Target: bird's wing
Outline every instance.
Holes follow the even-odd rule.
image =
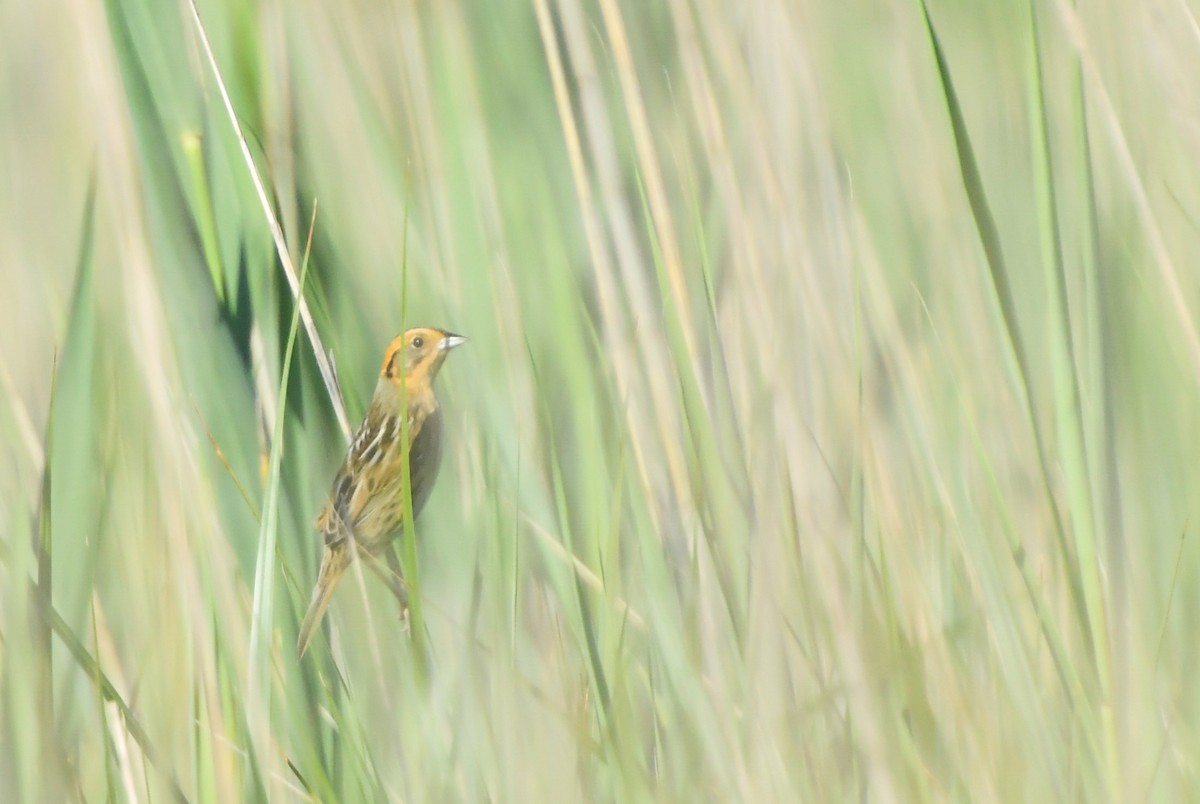
[[[369,503],[375,497],[397,497],[402,489],[401,474],[392,463],[400,459],[401,420],[399,416],[389,416],[372,407],[360,426],[333,483],[329,499],[316,520],[316,527],[328,545],[344,541],[359,525],[364,516],[370,516]],[[414,415],[409,409],[408,433],[410,444],[419,443],[426,417]]]

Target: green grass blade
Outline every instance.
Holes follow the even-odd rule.
[[[247,711],[249,729],[258,746],[257,755],[261,760],[272,755],[268,746],[272,703],[275,620],[274,609],[281,471],[290,373],[301,314],[301,304],[297,302],[294,308],[283,357],[276,410],[269,457],[268,481],[262,505],[262,522],[259,534],[253,589],[252,620],[249,645],[250,666],[247,681],[247,698],[254,703]],[[308,264],[306,259],[301,267],[298,292],[303,293]]]
[[[1055,396],[1062,469],[1066,483],[1073,538],[1087,617],[1085,624],[1093,647],[1094,670],[1098,679],[1099,741],[1106,749],[1102,767],[1107,770],[1106,782],[1110,795],[1116,796],[1121,789],[1118,744],[1113,722],[1113,687],[1108,623],[1094,517],[1094,503],[1080,387],[1067,286],[1051,152],[1037,14],[1032,1],[1029,5],[1030,42],[1029,87],[1035,183],[1042,247],[1042,261],[1050,300],[1053,362],[1055,375]]]
[[[1008,347],[1017,366],[1017,389],[1025,407],[1027,420],[1033,436],[1047,509],[1052,515],[1065,573],[1068,581],[1076,615],[1081,625],[1089,622],[1077,560],[1071,547],[1059,507],[1054,498],[1048,449],[1035,406],[1031,385],[1031,368],[1022,336],[999,233],[989,206],[967,128],[943,51],[925,1],[921,0],[920,6],[933,51],[954,137],[962,180],[986,259],[993,292],[998,305]],[[1083,631],[1091,649],[1090,630],[1085,627]]]

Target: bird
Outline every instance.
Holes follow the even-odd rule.
[[[358,550],[373,559],[386,551],[403,527],[405,512],[405,486],[410,484],[412,516],[416,517],[426,503],[441,463],[443,430],[442,415],[432,384],[450,350],[466,342],[467,338],[438,328],[420,327],[408,330],[391,341],[386,350],[371,402],[332,484],[328,500],[314,522],[324,541],[324,550],[311,600],[299,631],[296,654],[302,658],[332,598],[333,592]],[[406,433],[408,466],[403,465],[402,435]],[[396,591],[404,602],[403,590]]]

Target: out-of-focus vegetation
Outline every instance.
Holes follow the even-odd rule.
[[[0,508],[0,796],[6,800],[980,800],[1185,800],[1196,796],[1200,688],[1192,681],[1200,557],[1191,534],[1200,518],[1198,293],[1200,238],[1200,29],[1190,0],[979,2],[526,0],[338,3],[201,0],[196,19],[188,2],[0,3]],[[346,444],[306,326],[291,338],[296,302],[242,148],[263,180],[291,267],[298,274],[312,232],[304,299],[354,425],[363,413],[386,340],[410,324],[434,324],[471,336],[438,379],[447,419],[447,460],[418,530],[419,641],[403,632],[389,591],[367,572],[347,579],[311,652],[298,663],[292,646],[321,552],[312,524]],[[202,24],[243,135],[236,133],[200,35]]]

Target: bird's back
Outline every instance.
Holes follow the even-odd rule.
[[[404,483],[406,477],[412,477],[412,509],[415,517],[427,500],[440,465],[442,449],[442,415],[435,403],[431,408],[410,407],[408,428],[411,445],[408,451],[410,472],[399,471],[403,455],[399,417],[368,416],[363,428],[357,435],[333,485],[330,499],[315,523],[328,546],[343,541],[352,532],[360,546],[374,552],[386,546],[402,527],[404,514]],[[373,418],[376,424],[366,427]]]

